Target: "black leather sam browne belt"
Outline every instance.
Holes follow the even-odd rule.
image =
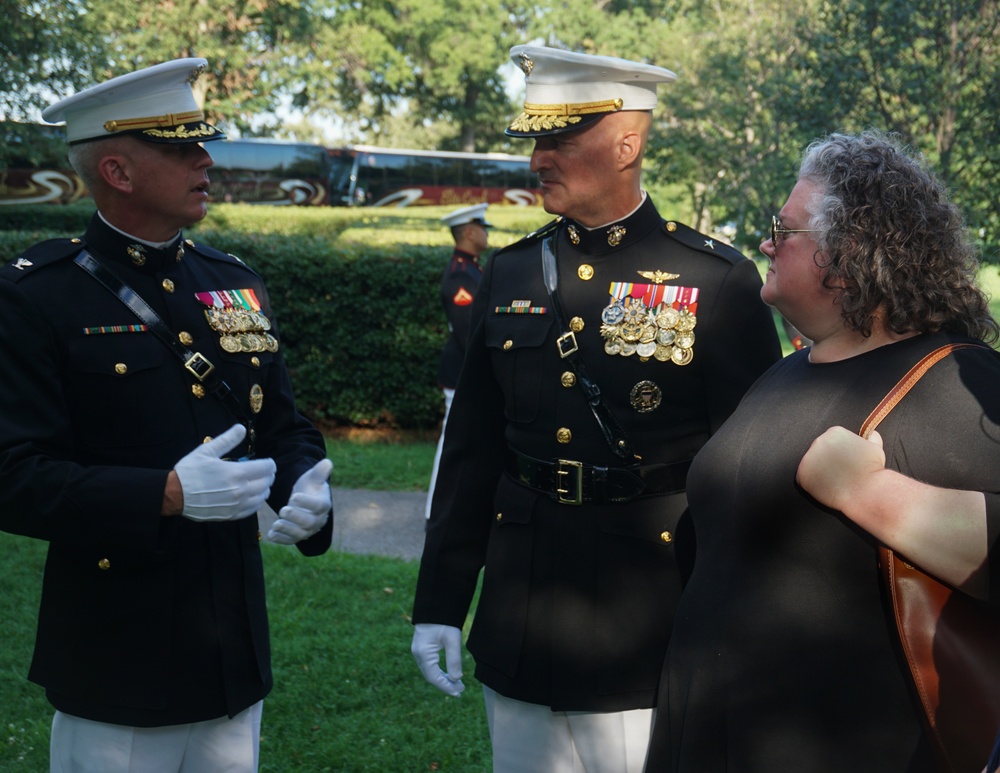
[[[570,460],[543,461],[509,450],[506,471],[521,485],[546,494],[559,503],[577,505],[587,502],[599,504],[613,504],[629,502],[640,498],[684,492],[686,485],[686,476],[691,463],[690,459],[678,462],[640,465],[625,468],[603,467]]]

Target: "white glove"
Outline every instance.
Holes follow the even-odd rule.
[[[182,515],[196,521],[222,521],[239,519],[255,513],[268,496],[275,477],[276,466],[273,460],[267,458],[244,461],[224,461],[221,457],[240,443],[246,435],[246,427],[237,423],[225,432],[200,446],[177,462],[174,469],[180,482],[183,493]]]
[[[415,624],[411,648],[411,652],[426,680],[431,684],[452,697],[459,697],[465,688],[462,680],[461,631],[458,627],[436,624]],[[439,653],[444,648],[447,669],[447,673],[441,671],[439,663]]]
[[[328,480],[334,464],[329,459],[324,459],[302,474],[293,487],[288,504],[279,511],[278,516],[268,533],[268,539],[274,543],[289,545],[309,538],[319,531],[327,522],[332,506],[331,494]]]

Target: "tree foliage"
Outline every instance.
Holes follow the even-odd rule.
[[[968,214],[970,223],[993,251],[1000,249],[1000,201],[995,194],[1000,187],[1000,126],[996,119],[1000,104],[1000,13],[996,0],[912,0],[905,5],[887,0],[824,0],[821,10],[821,24],[808,43],[824,59],[826,71],[837,75],[836,80],[824,85],[823,98],[844,115],[844,129],[855,130],[871,125],[898,134],[902,139],[923,152]]]
[[[483,150],[494,147],[497,126],[508,115],[510,106],[500,69],[511,46],[521,41],[527,6],[503,0],[377,0],[358,3],[335,3],[326,10],[312,57],[305,64],[304,88],[296,95],[296,105],[340,112],[340,119],[360,125],[372,138],[382,142],[388,128],[408,125],[412,128],[445,125],[435,133],[442,149]]]

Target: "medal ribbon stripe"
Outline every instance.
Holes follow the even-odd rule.
[[[622,301],[628,297],[640,300],[647,308],[654,308],[663,303],[667,303],[678,309],[687,308],[694,314],[700,289],[681,286],[631,283],[627,282],[612,282],[609,287],[609,293],[613,301]]]
[[[536,306],[532,307],[518,306],[497,306],[494,313],[499,314],[548,314],[548,308]]]
[[[130,325],[96,326],[83,328],[83,335],[93,335],[121,333],[147,332],[148,328],[143,324],[132,324]]]

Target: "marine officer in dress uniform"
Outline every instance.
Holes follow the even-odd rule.
[[[640,184],[641,164],[659,84],[674,81],[674,73],[655,66],[534,46],[515,46],[510,56],[526,75],[525,107],[506,134],[535,139],[531,168],[539,175],[546,210],[560,218],[492,257],[472,311],[475,322],[451,414],[415,595],[413,653],[427,680],[451,696],[462,693],[461,630],[482,569],[482,592],[468,642],[485,695],[496,772],[632,772],[642,771],[659,676],[686,567],[695,548],[685,521],[685,476],[691,458],[730,414],[753,381],[781,356],[773,318],[759,298],[761,280],[754,263],[718,240],[661,217]],[[443,649],[447,671],[438,664]]]
[[[488,246],[488,229],[493,226],[485,220],[486,202],[456,209],[442,218],[442,222],[449,227],[455,243],[454,251],[442,274],[440,294],[450,331],[439,361],[438,381],[444,393],[445,411],[434,460],[424,517],[429,518],[442,450],[445,430],[471,327],[471,306],[482,275],[479,259]]]
[[[184,238],[181,229],[205,217],[210,158],[201,143],[223,138],[223,133],[205,121],[190,87],[207,64],[203,59],[180,59],[121,76],[67,98],[42,112],[48,122],[65,121],[71,162],[94,197],[98,209],[83,237],[42,242],[0,269],[0,357],[6,365],[0,393],[0,528],[49,542],[30,680],[42,685],[55,710],[51,739],[51,770],[78,773],[256,771],[262,700],[273,686],[257,511],[266,501],[279,514],[268,537],[313,557],[328,550],[333,528],[324,439],[296,409],[281,350],[281,336],[261,277],[237,258]]]

